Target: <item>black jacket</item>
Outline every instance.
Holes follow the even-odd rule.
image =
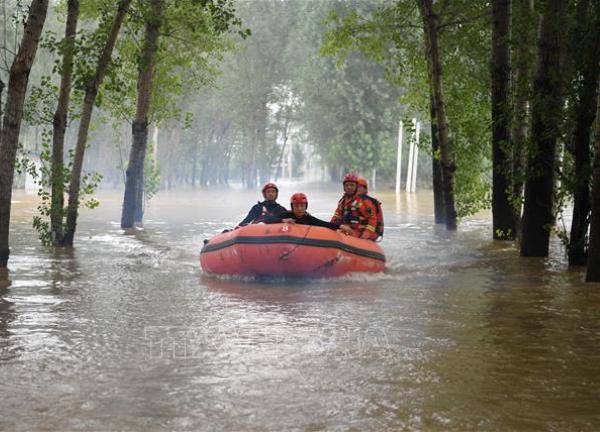
[[[253,222],[262,222],[267,218],[276,217],[287,210],[282,206],[274,201],[266,201],[259,202],[252,207],[247,215],[242,222],[239,223],[239,226],[244,226]]]
[[[265,223],[281,223],[283,219],[287,219],[289,218],[294,219],[297,224],[316,226],[325,227],[333,230],[337,230],[340,226],[340,224],[332,223],[324,221],[306,213],[300,218],[296,217],[293,212],[287,211],[280,214],[276,217],[271,217],[265,218]]]

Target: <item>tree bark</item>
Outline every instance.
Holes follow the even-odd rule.
[[[5,86],[5,83],[0,78],[0,134],[1,136],[2,128],[2,94],[4,90]]]
[[[493,238],[497,240],[512,240],[516,237],[517,224],[510,198],[511,188],[511,153],[509,149],[511,144],[510,131],[510,76],[511,72],[510,51],[510,16],[511,0],[492,0],[492,7],[493,23],[492,27],[491,94],[492,138],[493,168],[492,203],[493,225]]]
[[[10,252],[9,245],[9,231],[13,180],[17,149],[23,113],[23,107],[31,68],[37,52],[39,41],[46,17],[49,0],[33,0],[30,7],[29,12],[20,46],[11,66],[9,76],[6,106],[3,121],[2,131],[0,135],[0,268],[6,268]]]
[[[513,9],[512,20],[514,56],[514,75],[512,79],[514,100],[511,137],[512,145],[512,180],[511,190],[516,202],[512,207],[514,219],[517,225],[517,234],[520,234],[521,214],[522,206],[521,201],[523,193],[526,161],[525,151],[527,143],[529,112],[528,108],[531,96],[531,84],[533,80],[533,73],[534,51],[537,23],[534,14],[533,0],[512,0]]]
[[[600,27],[597,19],[590,19],[589,0],[579,2],[578,18],[572,42],[571,51],[574,58],[575,75],[574,80],[576,86],[573,111],[575,117],[573,127],[570,149],[573,154],[575,162],[574,182],[574,204],[568,251],[569,266],[585,266],[586,262],[585,246],[589,224],[590,206],[590,186],[591,170],[590,137],[596,109],[598,78],[598,69],[600,58]]]
[[[418,4],[423,21],[427,44],[429,70],[433,91],[437,122],[441,158],[446,224],[447,230],[456,230],[457,226],[457,217],[455,208],[454,185],[454,179],[455,165],[453,159],[451,144],[449,137],[449,128],[446,114],[442,80],[442,66],[438,43],[438,34],[439,16],[434,12],[433,7],[432,0],[418,0]]]
[[[98,61],[94,75],[89,81],[86,86],[78,133],[70,182],[66,224],[65,233],[63,240],[63,245],[72,246],[76,229],[78,213],[81,176],[85,151],[93,109],[97,94],[110,64],[112,54],[119,32],[128,10],[131,0],[120,0],[117,9],[110,31]]]
[[[64,145],[71,86],[73,66],[73,59],[77,24],[79,12],[79,0],[69,0],[68,4],[63,56],[60,87],[57,107],[53,119],[53,136],[51,178],[51,207],[50,214],[52,242],[56,245],[61,244],[63,239],[63,218],[64,196],[64,177],[63,173],[64,167]]]
[[[138,94],[135,120],[132,125],[132,131],[133,139],[126,176],[126,180],[121,223],[121,228],[133,228],[136,222],[141,222],[143,210],[144,163],[147,146],[149,115],[152,99],[152,89],[156,56],[159,44],[159,32],[162,21],[164,4],[163,0],[149,0],[150,6],[149,16],[146,17],[145,36],[138,65],[138,79],[137,86]]]
[[[521,256],[548,256],[550,231],[554,222],[553,207],[553,196],[556,144],[560,132],[558,126],[562,113],[561,79],[560,74],[561,27],[562,15],[565,7],[564,0],[548,0],[542,17],[540,34],[538,40],[538,63],[533,87],[531,140],[533,145],[528,154],[527,180],[525,186],[525,198],[523,218],[523,228],[521,246]]]
[[[593,166],[592,195],[590,236],[587,263],[586,282],[600,282],[600,91],[598,91],[597,99],[596,120],[595,147],[595,154]]]
[[[430,102],[431,132],[432,158],[432,171],[433,185],[434,207],[434,218],[436,224],[445,224],[444,192],[443,185],[443,173],[439,155],[440,151],[437,123],[437,118],[435,110],[435,105],[433,95],[431,91]]]

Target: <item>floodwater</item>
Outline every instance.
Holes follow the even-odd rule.
[[[513,245],[490,241],[491,229],[487,213],[464,221],[456,234],[432,225],[431,194],[385,198],[386,237],[382,244],[388,258],[386,274],[319,281],[261,281],[217,279],[203,275],[197,261],[202,240],[239,221],[256,196],[248,192],[207,191],[158,194],[147,211],[144,231],[125,235],[119,228],[121,194],[103,194],[100,208],[82,213],[75,249],[58,253],[40,246],[30,225],[35,203],[21,194],[14,195],[11,268],[0,288],[0,430],[135,430],[278,431],[283,430],[566,431],[600,430],[600,286],[582,283],[582,271],[567,271],[560,246],[555,241],[550,259],[522,259]],[[317,216],[328,217],[337,201],[338,192],[309,188],[309,209]],[[288,186],[281,193],[286,198],[295,190]]]

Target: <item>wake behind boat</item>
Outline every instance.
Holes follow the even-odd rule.
[[[220,234],[205,243],[200,253],[200,262],[203,270],[208,273],[222,275],[259,276],[326,277],[334,277],[357,272],[382,272],[385,267],[385,256],[380,246],[375,242],[352,237],[327,228],[299,224],[277,223],[275,224],[253,224]]]

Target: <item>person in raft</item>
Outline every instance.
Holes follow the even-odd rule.
[[[236,228],[242,227],[252,223],[253,224],[264,222],[268,218],[275,217],[282,213],[288,211],[282,206],[276,202],[279,190],[275,184],[269,182],[264,185],[262,189],[263,201],[256,204],[251,208],[247,216],[240,222]]]
[[[266,223],[291,223],[314,226],[325,227],[334,230],[340,229],[343,232],[350,235],[352,234],[352,229],[346,225],[324,221],[311,215],[306,211],[308,204],[307,196],[303,193],[296,193],[291,196],[290,202],[290,206],[292,210],[281,213],[276,217],[270,217],[266,218]]]
[[[370,238],[376,240],[383,237],[384,231],[384,226],[383,213],[380,201],[373,197],[368,194],[368,183],[367,179],[360,177],[357,182],[357,195],[365,201],[369,201],[374,206],[376,213],[376,227],[375,232],[377,236]]]
[[[362,239],[376,240],[378,236],[376,232],[377,220],[376,208],[370,200],[364,199],[357,194],[357,189],[359,177],[355,174],[349,173],[343,179],[344,194],[340,200],[332,218],[330,223],[345,224],[349,224],[353,232],[352,235]]]

